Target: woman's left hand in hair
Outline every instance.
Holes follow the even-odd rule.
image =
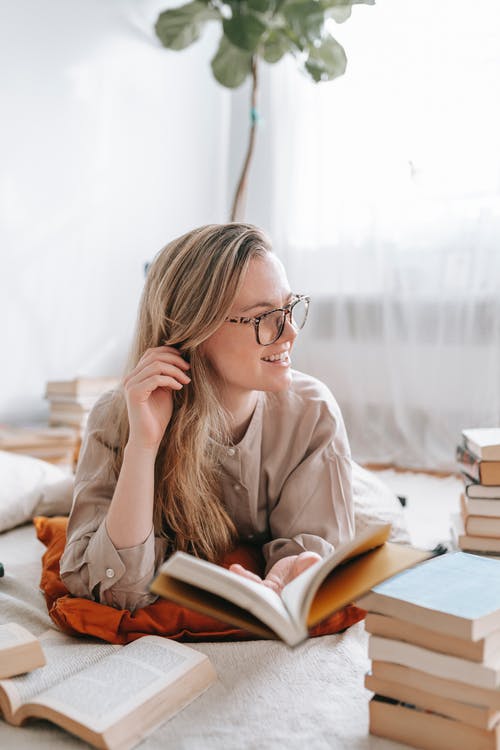
[[[229,569],[231,571],[249,579],[261,583],[270,588],[278,594],[281,594],[282,589],[291,581],[307,569],[322,559],[320,555],[314,552],[306,551],[296,555],[288,556],[281,559],[274,564],[264,579],[239,564],[232,564]]]

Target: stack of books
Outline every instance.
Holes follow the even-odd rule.
[[[106,377],[84,378],[80,377],[69,381],[49,381],[46,386],[45,398],[49,401],[50,406],[49,423],[54,426],[69,426],[83,432],[89,414],[99,397],[106,391],[116,388],[119,382],[118,378],[112,377]]]
[[[80,435],[75,429],[64,427],[50,427],[43,425],[33,426],[0,426],[0,450],[27,455],[47,461],[54,464],[72,467],[75,462],[80,443]]]
[[[454,519],[453,523],[457,546],[461,549],[487,554],[500,554],[500,428],[476,428],[462,430],[462,443],[456,448],[456,457],[464,482],[464,492],[461,496],[461,516]]]
[[[420,748],[439,750],[500,749],[500,560],[457,551],[436,557],[401,573],[374,588],[355,603],[367,610],[366,628],[369,633],[369,655],[372,661],[371,672],[365,677],[365,686],[375,694],[370,701],[370,730],[372,734]]]

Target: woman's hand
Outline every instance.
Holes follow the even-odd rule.
[[[282,589],[292,580],[314,564],[322,559],[320,555],[314,552],[306,551],[298,555],[288,556],[276,562],[264,579],[238,564],[231,564],[229,570],[249,579],[261,583],[275,591],[277,594],[281,594]]]
[[[130,430],[128,444],[132,444],[138,448],[157,451],[162,438],[173,412],[173,390],[180,390],[191,380],[186,373],[190,366],[180,355],[177,349],[168,345],[149,349],[145,352],[134,369],[122,382],[127,405]]]

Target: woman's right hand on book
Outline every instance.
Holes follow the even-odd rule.
[[[129,422],[129,438],[128,443],[140,448],[157,451],[165,430],[173,414],[173,391],[181,389],[191,381],[186,372],[190,366],[173,346],[161,346],[146,350],[135,368],[123,379],[122,384],[127,406]]]

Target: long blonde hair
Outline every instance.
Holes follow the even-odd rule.
[[[155,465],[154,534],[167,537],[167,551],[183,550],[212,561],[218,561],[237,541],[237,531],[224,506],[221,494],[219,465],[221,447],[230,441],[228,415],[219,402],[216,374],[200,350],[200,345],[221,325],[228,314],[252,258],[271,252],[269,240],[257,227],[247,224],[231,223],[202,226],[172,241],[158,253],[148,270],[126,372],[130,372],[147,349],[164,344],[175,346],[189,359],[191,384],[180,391],[173,391],[174,410],[158,451]],[[121,398],[116,423],[118,434],[114,469],[117,476],[121,466],[129,429],[126,403]]]

